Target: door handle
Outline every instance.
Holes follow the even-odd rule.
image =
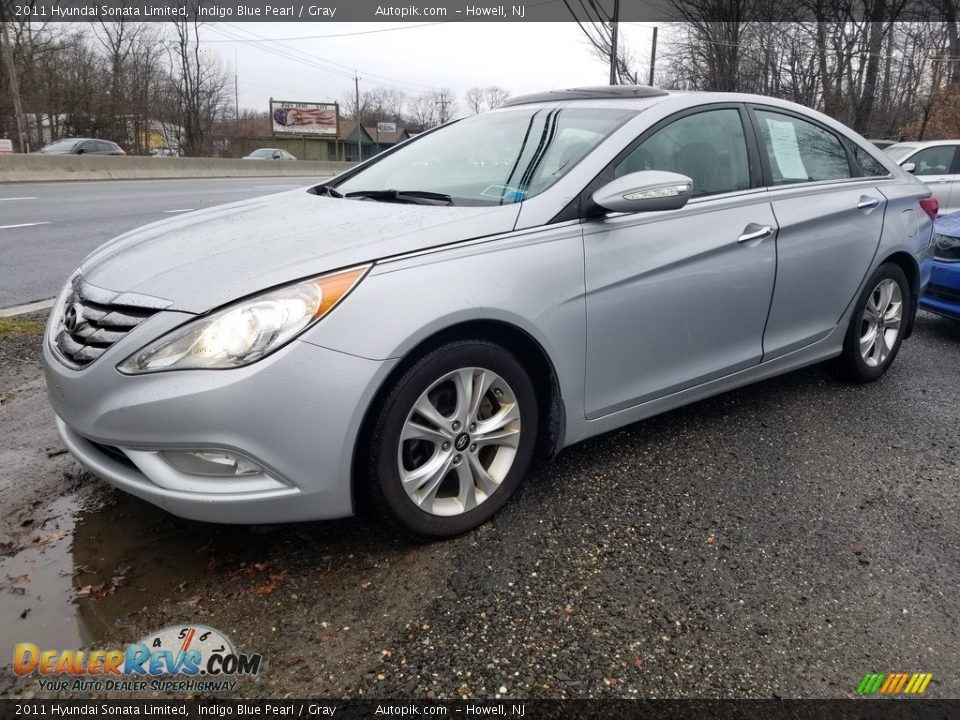
[[[927,184],[941,184],[950,182],[950,178],[938,178],[927,181],[926,180]]]
[[[881,201],[877,198],[865,196],[861,196],[857,207],[862,210],[871,209],[879,206]]]
[[[744,233],[739,236],[737,240],[737,244],[742,244],[757,240],[763,239],[773,234],[774,230],[772,226],[767,225],[761,226],[755,223],[751,223],[744,229]]]

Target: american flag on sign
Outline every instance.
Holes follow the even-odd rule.
[[[333,111],[325,109],[280,108],[274,110],[274,119],[277,124],[283,126],[304,126],[335,127],[336,121]]]

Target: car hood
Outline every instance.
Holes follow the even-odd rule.
[[[513,230],[521,205],[474,207],[428,206],[330,198],[296,190],[203,210],[148,225],[126,233],[98,248],[82,262],[81,269],[87,283],[112,291],[144,294],[171,301],[170,309],[198,313],[276,285],[336,269],[409,252]]]
[[[939,217],[935,222],[935,232],[939,234],[946,235],[952,237],[960,237],[960,212],[951,213],[951,214]]]

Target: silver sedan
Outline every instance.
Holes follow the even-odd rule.
[[[48,387],[61,437],[79,462],[110,483],[185,518],[234,523],[288,522],[347,516],[364,503],[414,535],[445,536],[467,531],[491,517],[513,494],[535,457],[548,458],[568,445],[658,413],[808,364],[830,360],[853,382],[873,381],[889,368],[913,324],[918,298],[929,278],[936,202],[923,185],[858,135],[828,117],[788,102],[753,95],[671,93],[641,86],[551,92],[519,98],[498,109],[423,134],[318,186],[180,216],[124,234],[91,254],[68,281],[49,319],[44,352]]]

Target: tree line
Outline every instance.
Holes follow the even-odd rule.
[[[908,0],[802,0],[816,20],[770,22],[774,0],[669,0],[684,21],[661,25],[655,77],[659,86],[673,89],[750,92],[787,99],[821,110],[872,138],[919,138],[960,137],[960,0],[913,0],[933,3],[936,21],[908,20]],[[18,76],[25,143],[33,150],[52,138],[88,135],[116,140],[130,153],[145,154],[159,133],[186,156],[220,155],[231,144],[225,140],[266,117],[266,112],[237,109],[232,73],[200,42],[200,24],[190,21],[158,23],[114,22],[63,25],[39,23],[28,19],[3,24],[7,43],[0,57],[0,137],[19,138],[6,57],[11,57]],[[448,87],[413,95],[386,85],[344,94],[340,101],[341,117],[372,125],[381,120],[426,129],[456,117],[500,107],[510,93],[497,86],[471,88],[459,98]],[[621,83],[648,77],[644,51],[619,43],[615,75]],[[596,24],[581,24],[598,55],[610,59],[610,37],[600,16]]]
[[[72,25],[34,22],[29,19],[4,23],[9,53],[0,53],[0,136],[17,140],[22,130],[26,147],[35,150],[52,140],[67,137],[101,137],[120,143],[130,154],[147,154],[159,141],[187,156],[210,156],[230,152],[231,140],[267,124],[267,111],[237,108],[234,81],[231,71],[202,45],[199,35],[201,24],[191,21],[156,23],[117,21]],[[392,87],[376,87],[344,96],[340,104],[341,117],[371,125],[383,120],[424,130],[463,114],[497,108],[510,94],[499,87],[472,88],[464,96],[462,106],[450,88],[411,95]],[[22,114],[18,128],[6,58],[10,56],[16,70]]]

